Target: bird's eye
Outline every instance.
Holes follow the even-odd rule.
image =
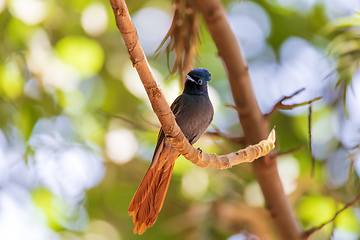
[[[200,78],[198,81],[199,86],[200,85],[202,85],[202,80]]]

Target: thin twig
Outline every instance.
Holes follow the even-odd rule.
[[[235,110],[239,113],[237,114],[242,114],[246,112],[245,110],[239,107],[229,104],[225,104],[224,106],[228,108],[230,108]]]
[[[321,95],[320,97],[317,97],[311,100],[296,104],[286,105],[284,104],[278,109],[283,110],[291,110],[297,107],[304,106],[312,103],[321,99],[322,99]]]
[[[358,201],[360,200],[360,195],[359,195],[356,197],[351,201],[346,204],[343,208],[336,212],[333,218],[317,227],[313,228],[309,230],[304,233],[304,239],[308,239],[311,235],[317,231],[321,230],[323,227],[330,223],[334,221],[339,214],[348,208],[353,205]]]
[[[312,103],[310,103],[308,112],[309,114],[308,118],[309,132],[308,131],[309,137],[309,147],[311,159],[311,175],[312,179],[314,177],[315,167],[315,159],[313,154],[312,141]]]
[[[291,99],[291,98],[305,90],[305,88],[301,88],[303,89],[300,89],[292,94],[288,96],[285,96],[276,103],[272,110],[268,113],[263,116],[267,117],[273,114],[276,110],[280,109],[284,106],[283,101],[288,100],[286,99]]]
[[[98,112],[104,115],[109,118],[115,118],[120,120],[130,125],[134,128],[139,129],[137,130],[149,131],[149,129],[143,126],[143,125],[131,120],[130,119],[123,116],[122,116],[115,114],[103,111],[104,110],[98,110]]]
[[[287,105],[288,104],[283,104],[283,101],[293,98],[296,95],[300,93],[306,89],[304,88],[301,89],[288,96],[284,96],[280,101],[278,101],[270,112],[266,114],[263,115],[268,118],[270,116],[276,111],[280,109],[281,110],[291,110],[297,107],[304,106],[316,101],[317,101],[323,98],[322,97],[318,97],[311,100],[300,103]]]
[[[295,153],[304,149],[304,145],[301,145],[297,147],[283,152],[280,152],[276,154],[277,156],[278,157],[286,155]]]
[[[245,145],[245,138],[243,137],[233,137],[223,133],[219,132],[211,132],[209,131],[203,134],[211,137],[220,137],[225,139],[233,143],[241,145]]]
[[[212,123],[212,126],[215,130],[215,132],[211,132],[209,131],[205,133],[205,135],[212,136],[214,136],[224,138],[231,142],[236,143],[234,144],[239,144],[244,146],[246,144],[245,139],[242,135],[242,137],[237,137],[231,136],[223,132],[214,125]]]

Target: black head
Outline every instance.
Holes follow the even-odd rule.
[[[198,68],[191,70],[186,76],[186,80],[185,84],[184,93],[199,95],[203,95],[207,94],[207,82],[211,80],[211,75],[207,69],[199,68]]]
[[[191,81],[199,85],[207,85],[207,82],[211,80],[211,75],[207,69],[199,68],[197,68],[192,70],[186,75],[187,81]]]

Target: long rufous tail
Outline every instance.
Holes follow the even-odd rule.
[[[130,204],[128,214],[133,217],[134,227],[134,233],[143,234],[147,228],[152,226],[155,222],[162,207],[169,184],[171,177],[175,161],[179,154],[176,150],[171,148],[162,152],[154,165],[151,165],[136,192]]]

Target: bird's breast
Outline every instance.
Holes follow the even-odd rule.
[[[183,94],[181,99],[179,103],[181,107],[176,115],[176,120],[179,126],[182,130],[185,135],[189,140],[191,144],[197,141],[209,126],[212,120],[214,111],[208,95],[195,95]]]

